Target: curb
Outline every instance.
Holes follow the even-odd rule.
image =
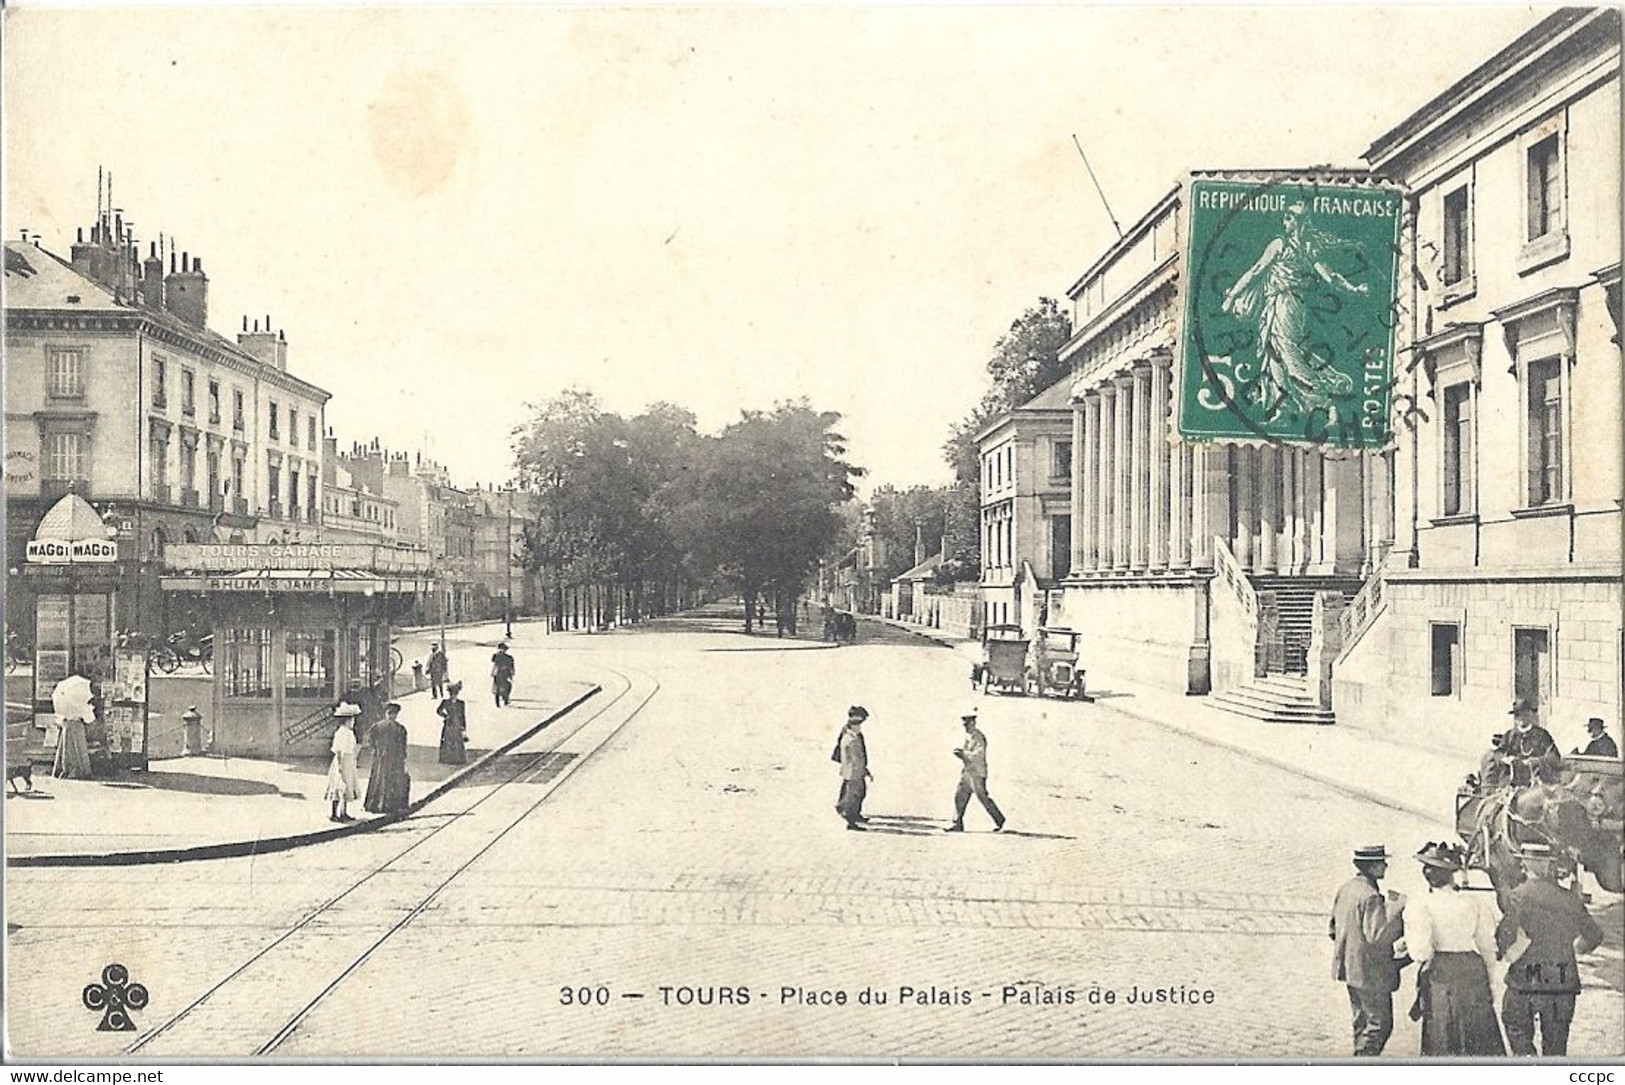
[[[1274,757],[1250,748],[1198,730],[1185,728],[1168,722],[1149,712],[1096,701],[1098,706],[1130,718],[1151,724],[1211,746],[1233,752],[1256,762],[1284,770],[1296,776],[1313,781],[1345,794],[1383,807],[1431,821],[1444,822],[1450,820],[1436,811],[1414,806],[1388,796],[1305,768],[1284,758]]]
[[[201,845],[183,848],[104,853],[43,854],[7,857],[6,866],[12,868],[117,866],[162,864],[271,854],[374,830],[408,818],[496,758],[506,754],[600,693],[603,687],[596,684],[502,745],[487,752],[413,802],[401,813],[361,820],[349,825],[274,838]]]

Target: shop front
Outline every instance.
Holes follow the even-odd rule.
[[[162,589],[208,617],[213,636],[213,697],[205,729],[211,731],[210,752],[233,756],[283,757],[325,754],[331,739],[333,709],[340,698],[357,701],[369,723],[389,697],[401,657],[391,649],[392,627],[432,585],[427,552],[361,544],[184,544],[168,547]]]

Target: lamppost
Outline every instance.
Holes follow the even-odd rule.
[[[506,560],[505,621],[505,632],[508,639],[512,638],[512,623],[513,615],[512,594],[513,590],[512,571],[513,564],[512,525],[512,505],[513,493],[510,489],[505,509],[505,541],[504,552]]]

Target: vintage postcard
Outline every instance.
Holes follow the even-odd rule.
[[[1621,558],[1621,16],[1618,7],[733,7],[8,9],[4,19],[5,1055],[10,1062],[752,1060],[1154,1061],[1616,1059],[1625,1053]]]

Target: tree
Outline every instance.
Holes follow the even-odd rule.
[[[845,440],[834,430],[839,414],[815,411],[804,400],[780,405],[771,412],[749,411],[715,438],[699,440],[691,469],[674,480],[663,498],[674,533],[695,568],[720,577],[738,587],[746,602],[746,632],[754,631],[756,599],[765,594],[773,598],[781,627],[795,628],[794,601],[842,528],[839,507],[853,496],[852,479],[862,472],[845,461]]]

